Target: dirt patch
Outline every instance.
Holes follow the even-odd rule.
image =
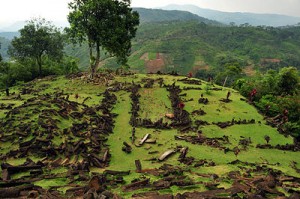
[[[159,71],[163,70],[165,66],[165,60],[163,54],[159,53],[158,52],[156,59],[154,60],[144,60],[146,61],[145,65],[147,73],[157,73]]]
[[[192,69],[192,71],[191,69],[192,74],[196,74],[199,70],[204,70],[208,71],[210,70],[210,66],[205,63],[205,62],[201,60],[194,63],[195,64]]]
[[[244,69],[243,70],[244,73],[248,76],[254,76],[256,73],[255,69],[254,71],[254,67],[255,66],[252,65],[248,66]]]
[[[140,58],[140,60],[148,61],[149,59],[149,53],[144,53]]]
[[[279,63],[282,61],[280,59],[272,58],[273,59],[269,59],[265,58],[267,59],[261,59],[261,63],[264,63],[262,64],[267,63]]]

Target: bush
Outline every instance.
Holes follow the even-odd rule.
[[[284,124],[283,127],[284,131],[289,134],[296,138],[296,139],[299,143],[300,139],[300,126],[299,122],[297,123],[288,122]]]
[[[272,117],[273,117],[281,113],[282,113],[282,111],[277,101],[275,96],[271,95],[265,95],[257,102],[255,104],[259,109],[260,110],[264,113],[265,113],[266,107],[269,106],[271,107],[266,115]]]

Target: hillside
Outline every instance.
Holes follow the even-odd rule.
[[[140,22],[141,24],[145,23],[154,22],[159,22],[178,21],[189,21],[193,20],[206,23],[207,24],[221,25],[221,23],[201,17],[195,14],[189,13],[191,12],[176,10],[167,10],[155,9],[137,8],[132,9],[136,11],[139,13],[140,17]]]
[[[300,64],[300,26],[280,28],[267,27],[269,28],[246,26],[242,27],[234,26],[223,27],[219,26],[208,25],[194,21],[187,22],[171,22],[149,23],[140,25],[136,37],[133,41],[132,53],[129,59],[129,65],[132,69],[143,73],[160,71],[169,72],[174,70],[182,74],[186,74],[190,72],[194,74],[198,72],[202,74],[205,79],[208,74],[215,76],[227,68],[225,66],[232,65],[240,67],[245,75],[253,75],[257,71],[266,71],[269,69],[279,70],[277,69],[287,66],[294,66],[299,68]],[[76,48],[72,50],[81,58],[81,64],[88,66],[88,54],[86,48]],[[102,64],[108,68],[116,69],[119,65],[111,58],[105,60]],[[71,55],[76,54],[66,51]]]
[[[295,25],[299,23],[300,23],[300,17],[295,17],[283,15],[273,14],[260,14],[252,13],[230,12],[223,12],[215,10],[199,8],[199,7],[192,5],[179,5],[173,4],[161,8],[161,9],[168,10],[178,10],[187,11],[202,17],[209,19],[218,21],[222,23],[227,24],[234,23],[238,25],[245,24],[247,23],[254,26],[272,26],[276,27],[280,26]]]
[[[157,22],[161,22],[182,21],[196,21],[216,25],[221,25],[221,23],[201,17],[197,15],[184,11],[169,11],[156,9],[134,8],[135,11],[139,12],[140,16],[140,22],[141,24]],[[22,28],[25,24],[25,22],[18,22],[7,28],[5,32],[0,32],[0,44],[1,42],[3,47],[0,52],[5,59],[8,59],[7,51],[7,47],[9,44],[9,40],[12,40],[15,36],[19,36],[19,32],[9,32],[13,30],[17,31]],[[86,68],[89,62],[86,52],[88,52],[86,44],[81,48],[80,46],[74,47],[70,45],[66,45],[66,52],[71,55],[79,58],[79,62],[80,68]],[[67,26],[66,23],[60,22],[52,22],[59,27],[63,27]],[[105,55],[105,53],[102,54]]]
[[[199,77],[215,76],[221,72],[229,65],[235,65],[242,69],[243,73],[250,76],[256,73],[256,71],[266,71],[269,69],[277,69],[287,66],[294,66],[299,68],[300,64],[300,27],[296,26],[276,28],[270,27],[253,27],[248,25],[238,26],[221,26],[216,22],[202,18],[190,13],[181,11],[166,11],[155,9],[151,9],[135,8],[140,12],[141,18],[141,22],[136,37],[133,41],[132,52],[128,64],[133,70],[144,73],[161,71],[165,72],[176,71],[184,75],[191,72],[195,75],[197,72]],[[87,45],[77,46],[67,45],[65,49],[67,55],[73,56],[79,58],[79,66],[82,70],[86,70],[89,65],[89,61]],[[110,68],[115,69],[119,67],[115,60],[101,51],[103,61],[101,65]],[[5,52],[7,42],[6,39],[0,52],[4,58],[8,58]],[[5,33],[0,36],[7,37],[13,35]]]
[[[85,74],[72,75],[68,77],[46,77],[11,89],[12,95],[8,97],[1,93],[0,98],[0,159],[2,174],[0,182],[0,192],[2,197],[37,197],[60,198],[64,195],[70,198],[94,197],[117,198],[117,195],[126,198],[171,198],[175,196],[179,198],[274,198],[284,196],[298,198],[300,190],[300,176],[299,172],[300,162],[299,146],[293,145],[293,139],[279,134],[276,129],[266,125],[264,117],[237,92],[231,89],[218,87],[197,79],[165,75],[121,74],[103,73],[97,75],[92,83]]]
[[[3,37],[2,36],[0,33],[0,53],[4,60],[7,60],[9,56],[8,55],[7,53],[9,45],[10,45],[10,40]]]

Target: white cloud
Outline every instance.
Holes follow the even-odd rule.
[[[300,16],[300,0],[132,0],[132,7],[161,7],[170,4],[193,4],[204,8],[208,8],[225,11],[240,11],[245,12],[268,13],[274,13],[298,16]],[[66,17],[68,13],[68,3],[72,0],[1,0],[0,7],[0,28],[12,23],[16,21],[23,21],[31,19],[32,17],[36,17],[40,16],[52,21],[66,21]]]
[[[66,20],[66,18],[68,11],[68,5],[69,0],[5,0],[1,2],[0,11],[0,28],[15,21],[22,21],[29,20],[34,17],[42,17],[52,21],[62,21]]]

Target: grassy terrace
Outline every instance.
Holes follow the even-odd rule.
[[[136,173],[135,160],[141,160],[142,169],[147,170],[159,169],[162,165],[167,164],[179,167],[184,170],[184,175],[193,181],[194,185],[183,187],[175,186],[165,189],[159,190],[159,193],[164,194],[170,193],[174,195],[188,191],[205,191],[209,189],[202,183],[215,182],[209,176],[216,173],[220,178],[218,188],[230,188],[233,182],[227,177],[229,172],[236,171],[246,172],[239,167],[254,168],[248,165],[228,164],[233,161],[238,160],[278,170],[289,176],[300,177],[299,173],[291,167],[291,162],[296,162],[296,166],[300,167],[300,153],[296,152],[273,149],[262,149],[256,148],[256,144],[267,144],[263,136],[268,135],[272,146],[279,145],[292,144],[294,139],[279,134],[276,129],[266,125],[264,118],[254,107],[241,100],[242,96],[237,92],[228,88],[216,91],[214,90],[206,91],[207,83],[202,81],[202,85],[192,85],[177,81],[184,77],[154,75],[132,75],[124,77],[116,77],[107,83],[111,84],[115,82],[132,83],[133,80],[137,85],[145,78],[151,78],[155,80],[153,88],[139,88],[140,99],[139,117],[143,119],[147,118],[156,121],[162,118],[164,122],[172,123],[170,119],[165,118],[165,114],[172,113],[171,101],[168,97],[170,94],[165,87],[160,87],[157,78],[163,78],[165,85],[171,85],[174,81],[182,90],[186,87],[197,87],[203,90],[184,90],[179,94],[184,94],[181,98],[185,105],[184,109],[190,113],[193,127],[196,120],[206,121],[210,124],[198,127],[205,138],[220,138],[224,136],[228,136],[229,143],[221,143],[221,146],[230,149],[226,154],[220,148],[201,144],[193,143],[182,140],[175,140],[174,136],[197,136],[197,131],[189,131],[183,132],[175,128],[165,130],[150,128],[136,128],[136,139],[135,144],[131,144],[131,138],[132,127],[129,123],[131,115],[131,103],[130,92],[123,90],[113,92],[118,99],[111,112],[116,114],[113,133],[109,135],[105,143],[108,147],[111,155],[109,165],[103,168],[91,167],[88,175],[92,175],[92,172],[101,173],[106,170],[126,171],[130,170],[130,175],[124,176],[125,184],[118,186],[108,186],[111,191],[129,199],[135,193],[148,192],[149,188],[128,191],[124,191],[123,186],[135,179],[150,178],[150,182],[157,181],[163,177],[147,173]],[[13,104],[13,109],[22,106],[26,100],[45,94],[52,96],[57,92],[63,92],[64,97],[69,96],[67,100],[78,104],[78,113],[86,107],[95,107],[101,104],[106,85],[88,83],[82,78],[67,79],[63,77],[52,79],[43,79],[30,84],[36,92],[21,95],[21,99],[16,98],[22,89],[22,86],[15,87],[10,90],[17,94],[7,97],[2,93],[0,97],[0,104]],[[51,104],[51,100],[40,101],[26,107],[22,108],[13,123],[15,130],[5,131],[0,129],[0,138],[11,135],[12,136],[17,132],[20,125],[31,121],[31,125],[38,125],[39,114],[36,110],[54,109],[58,111],[62,108]],[[53,168],[45,168],[43,173],[54,174],[61,174],[61,176],[53,179],[43,179],[33,183],[44,188],[59,187],[58,190],[64,192],[75,184],[84,185],[80,180],[71,182],[66,176],[71,165],[81,161],[82,157],[76,159],[74,154],[69,161],[70,165]],[[55,135],[51,142],[57,147],[71,139],[75,142],[81,139],[75,136],[62,134],[62,129],[70,128],[73,123],[79,123],[90,120],[89,115],[84,115],[81,119],[65,118],[58,115],[51,118],[57,120],[59,135]],[[178,152],[164,161],[156,161],[165,151],[180,147],[189,147],[187,157],[194,157],[194,163],[189,165],[183,164],[178,161],[180,153]],[[5,156],[10,150],[19,150],[18,139],[13,142],[7,141],[0,141],[0,157]],[[248,120],[255,119],[255,124],[248,124],[234,125],[223,129],[212,123],[231,121],[232,119],[239,120]],[[19,158],[10,155],[9,157],[0,159],[0,163],[6,162],[16,166],[25,162],[27,157]],[[138,146],[138,142],[147,134],[151,134],[151,139],[157,140],[155,144],[148,143]],[[129,143],[132,147],[132,151],[129,155],[122,150],[123,142]],[[244,150],[239,141],[245,138],[250,138],[251,142]],[[2,109],[0,113],[0,120],[4,122],[7,120],[6,115],[10,110]],[[220,98],[225,98],[228,91],[232,93],[230,97],[233,102],[227,103],[221,102]],[[43,161],[44,158],[32,152],[29,157],[34,161]],[[205,160],[215,164],[195,167],[195,162]],[[207,105],[197,103],[201,94],[210,101]],[[13,175],[12,179],[19,179],[30,174],[25,172]],[[192,112],[201,108],[206,114],[204,115],[192,115]],[[241,148],[240,153],[236,156],[232,150],[236,147]],[[36,136],[32,133],[22,141],[28,141]],[[52,160],[60,158],[65,159],[64,154],[60,154]],[[97,111],[97,115],[103,115],[101,111]],[[89,140],[83,140],[86,145]],[[79,133],[86,133],[86,129]],[[43,138],[47,137],[46,133]]]

